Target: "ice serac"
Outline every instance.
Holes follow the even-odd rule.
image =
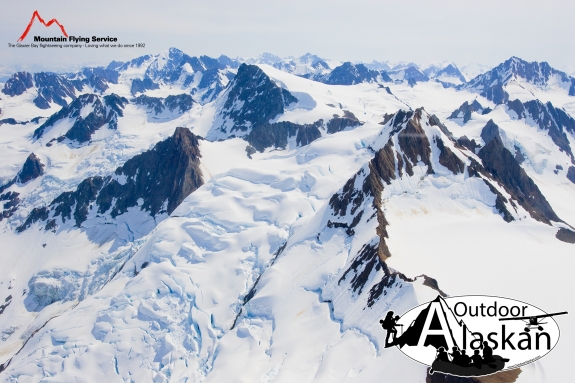
[[[66,138],[79,143],[83,143],[88,142],[96,131],[107,124],[109,129],[117,129],[118,118],[123,116],[123,108],[129,102],[126,98],[113,94],[107,95],[102,98],[94,94],[83,94],[73,101],[70,105],[64,106],[61,110],[54,114],[43,124],[34,131],[33,137],[38,140],[44,135],[46,131],[53,127],[61,120],[68,119],[74,121],[72,126],[59,140]]]
[[[479,75],[463,85],[464,88],[477,90],[483,96],[497,104],[506,104],[509,100],[509,95],[504,88],[508,83],[514,80],[521,80],[543,89],[547,88],[552,82],[564,83],[569,89],[568,94],[575,97],[575,79],[560,71],[553,68],[546,62],[528,62],[517,57],[512,57],[489,71]]]
[[[127,212],[129,208],[137,207],[153,216],[172,213],[177,206],[190,194],[203,184],[202,174],[200,168],[200,154],[197,137],[186,128],[178,127],[172,136],[156,145],[153,149],[142,153],[129,160],[111,175],[104,177],[90,177],[81,182],[75,190],[63,193],[51,202],[48,206],[34,209],[17,231],[22,232],[36,222],[46,221],[45,229],[55,229],[59,222],[64,223],[69,219],[79,228],[89,215],[109,215],[112,219]]]
[[[230,136],[242,136],[247,134],[256,126],[260,124],[269,124],[271,120],[284,113],[285,108],[298,100],[287,90],[281,88],[266,75],[258,66],[243,64],[239,68],[236,76],[229,86],[224,96],[225,100],[221,108],[211,133],[214,138],[226,138]]]
[[[3,93],[9,96],[17,96],[23,93],[28,89],[34,87],[32,76],[29,72],[18,72],[13,74],[4,85],[2,92]]]
[[[484,168],[491,176],[495,180],[501,184],[513,199],[519,203],[534,219],[551,225],[551,221],[559,222],[563,222],[556,214],[533,180],[529,177],[517,161],[515,157],[504,145],[500,136],[499,128],[491,119],[482,130],[481,136],[485,144],[478,153],[479,158],[481,158]]]

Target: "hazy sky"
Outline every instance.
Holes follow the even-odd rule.
[[[162,0],[53,1],[3,1],[0,6],[0,66],[19,67],[23,69],[43,68],[57,70],[65,67],[89,64],[105,64],[112,60],[125,60],[149,53],[155,54],[174,46],[192,55],[253,57],[266,51],[282,56],[297,56],[310,52],[328,59],[358,61],[385,60],[424,63],[447,60],[462,65],[473,63],[495,65],[514,55],[530,61],[547,61],[557,68],[575,70],[575,1],[539,0],[480,0],[476,1],[460,0],[289,0]],[[55,17],[64,25],[69,35],[91,36],[96,35],[117,37],[120,43],[146,43],[145,49],[38,49],[8,48],[8,43],[16,43],[36,8],[46,21]],[[56,26],[47,28],[36,23],[25,42],[32,42],[34,35],[56,36],[60,34]]]

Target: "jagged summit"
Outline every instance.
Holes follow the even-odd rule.
[[[519,58],[514,56],[497,66],[491,70],[472,79],[465,86],[466,88],[473,89],[480,91],[482,96],[498,104],[503,104],[509,101],[509,94],[502,88],[513,80],[522,80],[541,88],[545,89],[556,83],[563,83],[567,85],[569,96],[575,96],[575,79],[570,77],[564,72],[554,69],[546,62],[528,62]]]

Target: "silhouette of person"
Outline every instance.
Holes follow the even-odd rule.
[[[458,347],[457,346],[453,346],[455,347],[452,347],[452,353],[450,354],[452,358],[452,363],[459,365],[461,365],[462,364],[461,359],[461,354]]]
[[[438,348],[437,352],[436,360],[447,362],[450,362],[447,351],[443,348],[445,347],[439,347],[439,350]]]
[[[471,356],[472,365],[478,368],[481,368],[483,362],[482,358],[479,354],[479,350],[474,350],[474,355]]]
[[[466,350],[464,349],[462,350],[461,351],[461,358],[460,356],[461,366],[462,366],[466,367],[470,365],[471,361],[471,358],[466,354]]]
[[[386,341],[385,347],[391,347],[394,343],[396,339],[397,333],[397,328],[396,330],[397,322],[400,317],[398,316],[393,317],[394,311],[389,311],[386,315],[385,319],[380,320],[381,327],[387,331],[386,338],[385,343]],[[389,342],[390,335],[393,341]]]
[[[483,344],[482,349],[483,347],[483,358],[486,363],[493,361],[493,349],[489,346],[487,341],[484,341]]]

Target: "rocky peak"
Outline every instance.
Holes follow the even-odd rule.
[[[68,220],[73,220],[74,226],[80,227],[90,214],[97,216],[109,215],[112,219],[127,212],[131,208],[137,207],[155,217],[162,214],[171,214],[185,198],[203,184],[202,174],[200,168],[200,155],[198,138],[186,128],[178,127],[172,136],[158,143],[155,147],[132,158],[108,177],[90,177],[81,182],[75,190],[63,193],[52,201],[48,206],[34,209],[17,231],[22,232],[36,222],[42,221],[46,222],[45,229],[54,229],[58,226],[57,219],[63,224]]]
[[[9,96],[15,96],[19,95],[23,93],[28,89],[34,87],[32,76],[29,72],[18,72],[13,74],[4,85],[2,92],[3,93]]]
[[[284,113],[285,108],[298,100],[288,91],[281,88],[266,75],[258,66],[243,64],[238,69],[238,73],[229,85],[225,95],[225,101],[219,112],[219,116],[214,127],[221,133],[228,134],[244,135],[258,124],[267,124],[271,120]]]
[[[570,87],[569,95],[575,96],[575,80],[564,73],[553,68],[546,62],[528,62],[517,57],[513,57],[489,71],[479,75],[470,81],[464,87],[479,90],[483,96],[497,104],[506,104],[509,100],[509,95],[504,91],[503,87],[510,81],[514,79],[521,79],[542,88],[548,87],[551,76],[556,76],[561,82],[568,83]]]
[[[23,184],[40,176],[44,174],[44,164],[42,164],[39,158],[32,152],[27,158],[21,170],[16,177],[16,181]]]
[[[472,117],[472,111],[483,115],[491,112],[491,108],[485,108],[475,99],[471,104],[467,101],[462,104],[459,108],[452,113],[448,119],[454,119],[463,118],[463,123],[467,123]]]
[[[481,137],[486,144],[479,150],[478,155],[482,161],[483,167],[493,180],[502,185],[509,195],[523,207],[535,219],[548,224],[552,221],[561,222],[561,220],[556,214],[532,179],[528,176],[515,157],[504,145],[500,135],[500,129],[491,119],[482,130]]]
[[[47,121],[34,131],[33,137],[39,139],[47,129],[53,126],[60,120],[67,118],[75,120],[73,126],[67,131],[63,137],[82,143],[90,141],[92,134],[107,123],[110,129],[116,129],[118,116],[122,116],[121,109],[129,102],[125,98],[112,94],[104,97],[104,103],[99,96],[92,94],[83,94],[68,105],[63,107],[60,111],[52,115]]]
[[[375,82],[380,74],[377,71],[369,69],[364,64],[353,64],[350,62],[344,62],[341,66],[335,67],[323,82],[327,84],[336,85],[352,85],[364,82]]]
[[[47,109],[50,107],[49,103],[52,102],[58,105],[63,106],[69,105],[65,98],[69,98],[76,99],[75,87],[66,77],[52,73],[41,72],[34,74],[34,82],[38,92],[37,98],[33,101],[36,106],[41,109]]]
[[[463,75],[455,64],[449,64],[444,68],[440,70],[435,73],[434,77],[440,80],[444,77],[446,77],[457,78],[461,83],[465,83],[466,81],[465,77]]]

